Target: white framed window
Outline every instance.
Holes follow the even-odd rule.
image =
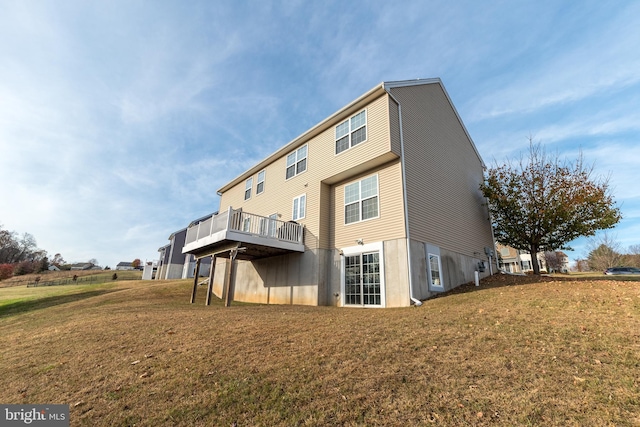
[[[335,154],[338,154],[367,140],[367,132],[366,128],[367,118],[366,109],[348,119],[335,127]]]
[[[443,287],[441,271],[442,271],[440,257],[440,255],[429,253],[428,252],[429,270],[429,281],[430,286],[438,288],[442,288]]]
[[[258,173],[257,179],[256,194],[261,194],[264,190],[265,174],[266,172],[267,171],[263,170]]]
[[[379,217],[378,177],[378,175],[374,175],[348,185],[344,189],[344,202],[345,224],[348,224]]]
[[[293,205],[292,220],[296,221],[305,217],[306,211],[306,194],[293,198]]]
[[[385,307],[384,276],[384,265],[383,246],[381,242],[374,243],[342,249],[341,274],[342,300],[344,306],[377,307]]]
[[[286,162],[286,179],[291,178],[305,171],[307,167],[307,157],[308,145],[305,145],[287,155]]]
[[[442,264],[440,247],[425,242],[426,265],[427,269],[427,281],[429,290],[435,292],[442,292],[445,290],[444,285],[444,272],[442,268]]]
[[[251,195],[253,178],[250,178],[246,180],[245,185],[245,189],[244,200],[247,200],[251,198]]]

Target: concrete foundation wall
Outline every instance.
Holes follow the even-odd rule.
[[[385,287],[386,307],[406,307],[410,305],[409,274],[406,239],[396,239],[394,240],[385,241],[383,250],[384,256],[385,278]]]
[[[166,277],[161,277],[164,279],[182,279],[183,264],[168,264],[164,266],[166,269]]]
[[[268,304],[324,305],[337,306],[342,305],[341,272],[343,258],[339,250],[314,249],[301,253],[291,254],[252,261],[236,260],[231,289],[233,301]],[[383,242],[384,282],[385,307],[408,307],[411,303],[409,281],[409,270],[406,239],[396,239]],[[441,248],[440,253],[442,267],[443,293],[465,283],[473,282],[480,258],[474,258]],[[423,300],[433,296],[440,292],[430,291],[428,284],[425,243],[411,240],[411,271],[415,298]],[[225,258],[217,258],[213,287],[214,294],[221,298],[230,262]],[[486,270],[480,277],[486,277],[490,273],[485,259]]]
[[[165,279],[165,275],[167,270],[167,265],[162,265],[157,269],[156,276],[156,280],[161,280]]]
[[[408,270],[406,250],[406,239],[396,239],[383,242],[382,257],[384,264],[384,283],[385,307],[405,307],[410,305],[410,300],[408,278]],[[329,279],[329,285],[327,289],[327,301],[326,305],[341,306],[342,302],[341,294],[342,290],[342,264],[343,260],[339,249],[331,251],[331,258],[327,265],[327,276]]]
[[[329,251],[321,249],[314,249],[298,254],[291,254],[252,261],[236,260],[231,289],[233,301],[273,304],[327,305],[327,278],[326,261]],[[229,263],[227,259],[219,258],[216,264],[213,291],[216,296],[221,297]]]
[[[448,291],[461,285],[475,280],[475,271],[478,270],[478,263],[484,261],[485,267],[485,272],[480,273],[480,279],[489,276],[489,269],[488,260],[477,257],[471,257],[448,250],[440,247],[440,254],[442,269],[443,291],[439,292],[430,291],[428,284],[425,243],[412,240],[411,245],[412,267],[412,277],[414,289],[414,296],[418,299],[423,300],[440,293]]]

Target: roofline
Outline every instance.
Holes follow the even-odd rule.
[[[429,78],[425,79],[419,79],[395,81],[382,82],[320,122],[262,160],[239,175],[217,190],[218,196],[257,173],[271,163],[301,145],[328,128],[340,119],[343,114],[360,104],[367,103],[374,99],[387,94],[389,89],[401,87],[413,86],[431,84],[439,84],[453,109],[465,133],[471,142],[472,146],[484,169],[485,165],[476,147],[452,102],[440,78]]]
[[[313,137],[330,127],[337,118],[357,105],[369,99],[374,99],[385,94],[384,83],[380,83],[371,89],[345,106],[300,135],[298,136],[282,147],[220,188],[217,192],[219,195],[251,176],[290,151],[306,142]]]
[[[390,89],[402,87],[413,86],[423,84],[438,84],[441,88],[454,112],[465,134],[471,143],[472,147],[481,163],[483,169],[486,169],[486,165],[483,160],[461,117],[458,112],[445,87],[440,78],[433,78],[429,79],[422,79],[398,81],[383,83],[385,89]]]

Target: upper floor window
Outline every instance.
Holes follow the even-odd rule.
[[[257,181],[256,194],[260,194],[264,191],[265,171],[266,170],[262,170],[262,171],[258,173]]]
[[[367,136],[366,131],[366,110],[364,110],[335,127],[335,153],[338,154],[366,140]]]
[[[291,153],[287,156],[286,179],[290,178],[305,171],[307,166],[307,150],[308,146],[304,145]]]
[[[345,186],[344,194],[345,214],[345,224],[348,224],[378,217],[379,215],[378,190],[378,176],[374,175],[369,177]]]
[[[252,183],[253,179],[254,178],[250,178],[246,180],[245,185],[245,189],[244,200],[247,200],[251,198]]]
[[[306,194],[297,197],[293,199],[293,208],[292,219],[295,221],[301,219],[305,217],[306,209]]]

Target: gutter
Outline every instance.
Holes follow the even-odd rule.
[[[392,100],[397,104],[398,108],[401,155],[401,167],[403,190],[404,217],[405,225],[405,230],[407,245],[408,267],[408,276],[410,296],[410,300],[418,307],[424,303],[415,297],[413,288],[412,269],[411,244],[409,230],[408,206],[407,197],[406,177],[403,132],[402,111],[400,102],[395,98],[385,84],[383,82],[382,86]]]

